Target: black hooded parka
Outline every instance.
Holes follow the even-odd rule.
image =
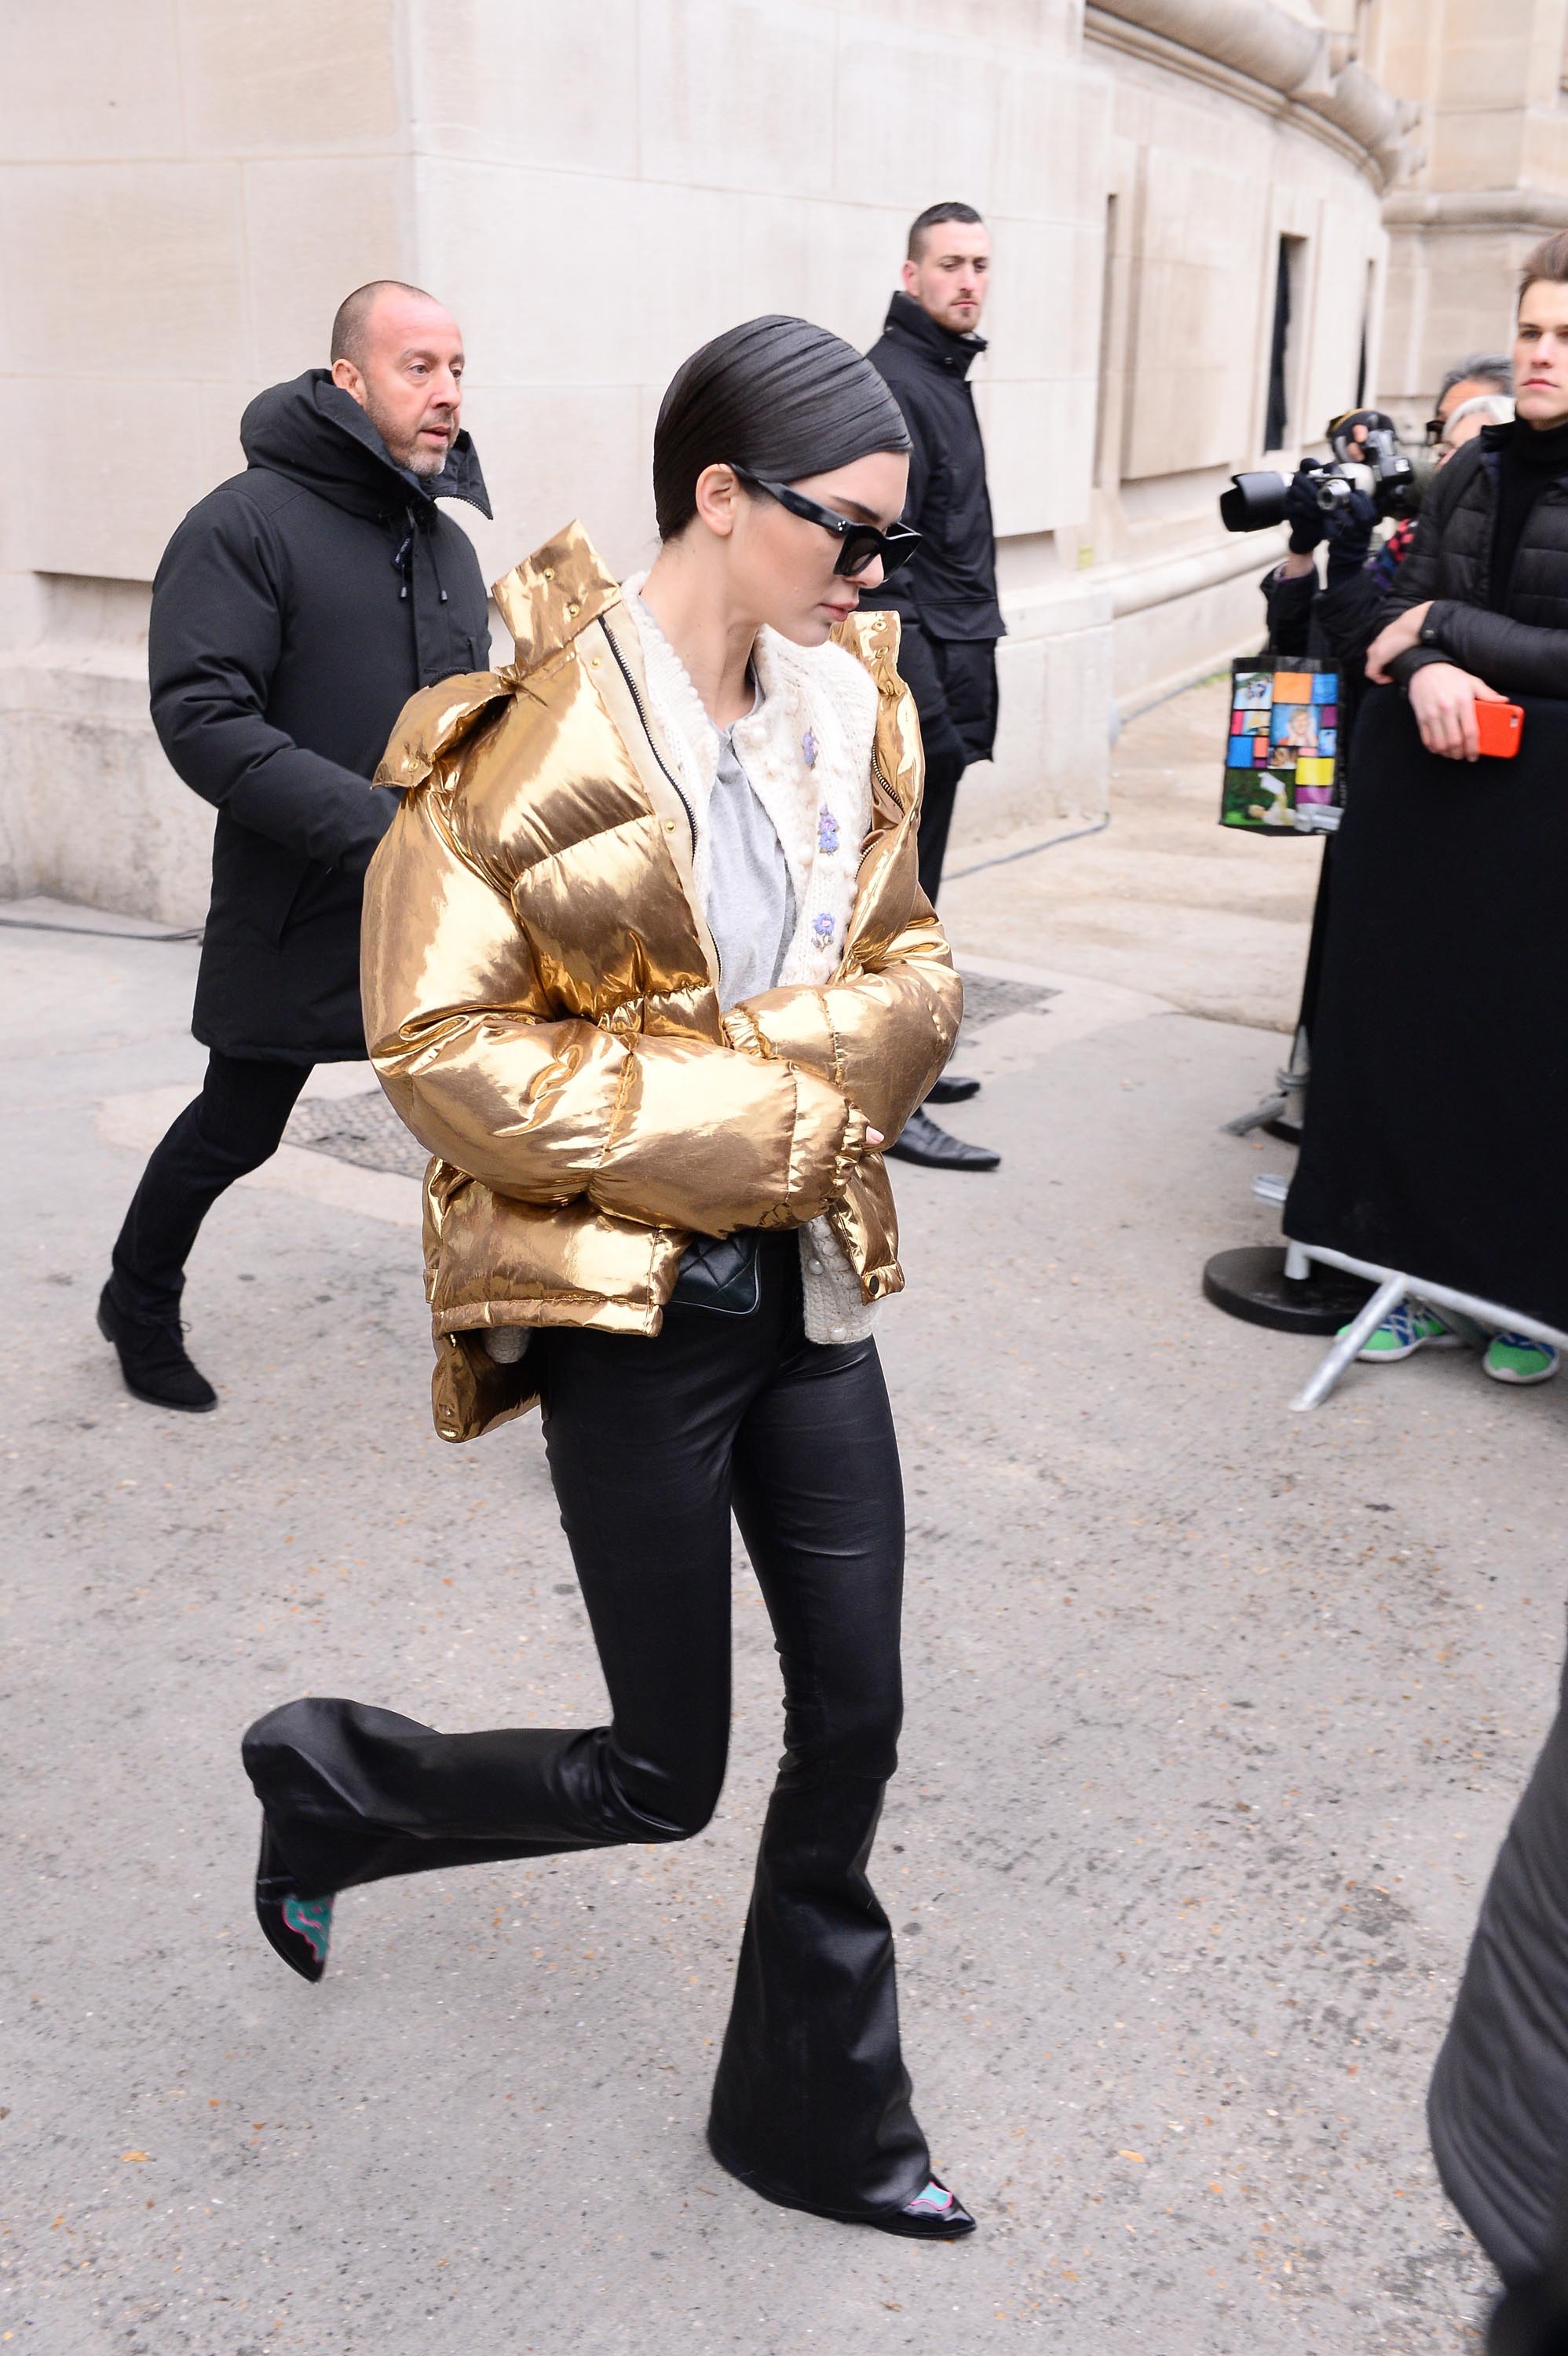
[[[464,532],[437,509],[436,498],[459,498],[491,513],[469,434],[459,433],[442,474],[427,482],[396,465],[363,408],[318,369],[252,400],[240,423],[247,470],[219,487],[187,514],[168,545],[154,583],[149,652],[152,717],[168,759],[183,781],[217,808],[212,889],[191,1026],[197,1040],[231,1056],[303,1063],[356,1059],[366,1055],[357,980],[363,873],[396,808],[396,793],[368,784],[402,706],[418,689],[489,664],[487,603],[478,560]]]

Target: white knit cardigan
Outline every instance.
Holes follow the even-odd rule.
[[[763,627],[752,653],[763,701],[731,732],[736,756],[777,831],[793,888],[797,921],[779,974],[779,987],[827,984],[842,959],[863,843],[870,823],[870,767],[878,709],[878,688],[861,663],[835,643],[805,648]],[[645,573],[623,584],[644,658],[651,721],[695,817],[694,883],[705,919],[711,881],[707,816],[719,763],[720,737],[687,672],[640,595]],[[802,1230],[801,1249],[805,1333],[816,1344],[840,1344],[868,1337],[875,1312],[825,1215]]]

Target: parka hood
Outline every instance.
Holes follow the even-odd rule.
[[[241,417],[240,442],[248,464],[282,475],[342,509],[363,516],[392,513],[411,503],[456,497],[475,506],[488,519],[492,511],[472,439],[465,428],[458,433],[440,476],[425,479],[396,465],[364,409],[322,369],[312,369],[293,380],[268,389],[250,402]]]

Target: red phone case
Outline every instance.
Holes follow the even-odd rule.
[[[1520,749],[1524,713],[1521,707],[1513,702],[1492,702],[1477,699],[1475,705],[1479,753],[1491,757],[1512,758]]]

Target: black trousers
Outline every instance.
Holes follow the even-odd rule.
[[[235,1058],[212,1050],[200,1095],[183,1111],[155,1150],[131,1203],[112,1253],[112,1290],[123,1310],[144,1318],[164,1320],[177,1317],[187,1260],[207,1213],[223,1190],[270,1159],[280,1144],[290,1115],[312,1068],[310,1065]]]
[[[997,688],[994,640],[952,640],[928,635],[933,662],[947,720],[962,751],[962,759],[938,750],[928,759],[920,821],[918,849],[920,884],[928,899],[936,905],[957,791],[965,766],[992,756],[997,720]]]
[[[739,1522],[771,1616],[784,1671],[786,1748],[768,1809],[709,2126],[714,2154],[736,2175],[784,2201],[851,2219],[898,2207],[924,2186],[930,2165],[901,2057],[891,1933],[866,1871],[899,1731],[903,1513],[896,1440],[874,1344],[816,1347],[804,1339],[797,1237],[777,1233],[762,1238],[760,1306],[747,1316],[672,1306],[656,1341],[559,1328],[539,1334],[549,1466],[611,1696],[612,1724],[590,1730],[511,1730],[443,1736],[395,1713],[346,1700],[306,1699],[272,1711],[247,1734],[244,1760],[289,1869],[315,1894],[395,1873],[691,1837],[709,1821],[723,1783],[731,1712],[731,1509]]]
[[[964,771],[964,764],[933,758],[926,765],[918,832],[918,871],[920,886],[934,908],[937,901],[957,791]]]

